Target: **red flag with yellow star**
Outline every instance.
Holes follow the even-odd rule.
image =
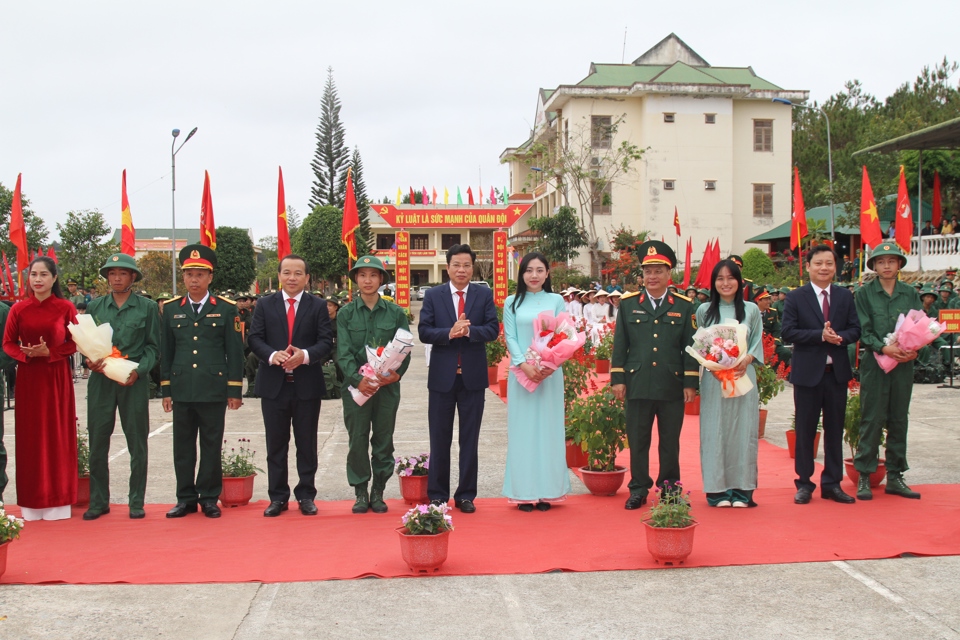
[[[900,165],[900,171],[896,210],[895,237],[895,241],[904,253],[910,252],[910,242],[913,235],[913,227],[912,214],[906,185],[903,165]]]
[[[872,248],[880,244],[883,240],[882,231],[879,221],[877,208],[866,166],[863,166],[862,175],[861,205],[860,220],[860,230],[862,243]]]
[[[216,250],[216,237],[213,206],[210,188],[209,172],[205,171],[205,178],[202,199],[200,229],[200,240],[201,244],[210,248]]]
[[[808,234],[808,230],[805,213],[805,208],[801,188],[798,168],[795,166],[795,178],[793,198],[794,202],[792,215],[792,219],[790,239],[790,246],[791,250],[797,249]]]
[[[124,168],[122,175],[122,189],[121,206],[122,210],[121,219],[121,252],[134,257],[136,252],[135,245],[135,231],[132,219],[130,207],[127,196],[126,179],[126,172]]]
[[[278,194],[277,217],[277,227],[278,231],[277,240],[277,257],[282,260],[286,256],[292,254],[290,243],[285,201],[285,196],[282,172],[282,168],[279,168]]]
[[[675,205],[675,211],[674,224],[677,237],[681,236],[681,230],[679,217],[677,208]]]
[[[352,168],[348,168],[342,227],[342,243],[346,246],[351,264],[357,259],[357,252],[355,232],[359,227],[359,218],[354,189],[352,181]]]

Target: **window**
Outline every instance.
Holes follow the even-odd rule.
[[[772,202],[773,184],[753,184],[753,216],[772,216],[773,210]]]
[[[714,113],[706,113],[704,114],[705,120],[705,124],[715,124],[716,122],[716,114]]]
[[[416,250],[427,250],[429,247],[429,234],[411,234],[410,239],[410,248]]]
[[[608,215],[612,213],[612,186],[609,182],[603,181],[604,182],[591,181],[592,199],[592,213],[595,215]]]
[[[675,113],[664,113],[663,115],[663,119],[664,123],[674,123],[675,121]]]
[[[379,250],[389,250],[394,248],[395,240],[395,234],[377,234],[376,241],[376,248]]]
[[[772,152],[773,124],[773,120],[762,120],[756,119],[754,122],[754,152]]]
[[[460,237],[461,238],[460,234],[441,234],[441,249],[445,250],[449,249],[453,246],[461,243]]]
[[[663,189],[666,190],[674,190],[675,188],[675,180],[663,180]]]
[[[704,186],[705,190],[710,191],[716,190],[716,181],[714,180],[705,180],[704,182]]]
[[[612,118],[609,116],[591,116],[591,144],[592,148],[601,149],[610,149],[612,146],[612,139],[613,135],[612,126]]]

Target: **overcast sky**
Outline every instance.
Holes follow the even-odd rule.
[[[81,0],[6,2],[0,4],[0,182],[12,190],[18,173],[23,173],[23,190],[56,239],[55,225],[71,210],[100,209],[114,227],[119,226],[121,170],[127,169],[129,196],[135,227],[169,227],[171,214],[170,153],[171,129],[200,130],[177,156],[177,227],[198,227],[204,169],[210,171],[216,224],[252,228],[256,238],[275,234],[277,166],[284,170],[287,203],[305,218],[313,175],[310,169],[327,66],[333,67],[348,146],[360,148],[369,196],[378,199],[402,189],[476,185],[504,187],[509,171],[497,161],[503,149],[524,142],[533,122],[538,88],[576,83],[586,75],[590,62],[620,63],[627,28],[625,62],[630,62],[673,31],[713,66],[752,66],[758,75],[786,89],[807,90],[819,101],[841,89],[845,80],[860,78],[867,91],[881,98],[945,56],[960,61],[960,3],[945,0],[914,5],[897,0],[773,2],[527,1],[443,2],[334,2],[163,1],[89,2]]]

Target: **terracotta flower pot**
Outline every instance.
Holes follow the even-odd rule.
[[[507,388],[508,382],[506,378],[504,378],[499,380],[500,398],[507,398]]]
[[[566,459],[567,467],[576,469],[586,466],[588,462],[588,455],[579,444],[575,444],[572,440],[566,440]]]
[[[883,482],[886,475],[885,460],[880,458],[876,471],[870,475],[870,484],[871,488],[879,487]],[[846,474],[851,481],[856,485],[859,479],[859,473],[855,468],[853,458],[845,458],[844,462]]]
[[[795,459],[796,455],[795,450],[795,444],[796,432],[792,428],[791,430],[786,431],[787,444],[790,457]],[[819,445],[821,434],[819,430],[814,437],[814,458],[818,457],[819,453]]]
[[[648,551],[657,563],[675,565],[682,564],[692,552],[695,529],[699,523],[695,522],[688,527],[678,528],[663,528],[653,527],[644,519],[647,547]]]
[[[9,546],[12,541],[8,541],[0,544],[0,578],[5,573],[7,561],[7,555]]]
[[[77,500],[74,504],[77,506],[84,506],[89,504],[90,496],[90,477],[89,476],[82,476],[78,478],[77,495]]]
[[[700,415],[700,397],[698,394],[693,402],[684,404],[684,415]]]
[[[219,500],[224,507],[234,507],[247,505],[250,501],[253,494],[254,480],[257,474],[253,474],[245,477],[222,477],[222,489]]]
[[[759,418],[758,437],[763,439],[765,432],[765,425],[768,413],[769,410],[761,408],[759,411]]]
[[[427,491],[428,475],[412,475],[410,476],[399,476],[400,492],[405,502],[410,505],[427,504],[430,502]]]
[[[427,573],[437,571],[447,558],[450,530],[434,535],[408,535],[404,526],[395,530],[399,533],[401,554],[404,561],[414,573]]]
[[[624,482],[626,471],[625,467],[615,467],[615,471],[591,471],[585,466],[580,469],[582,478],[584,484],[591,494],[598,496],[611,496],[615,495]]]
[[[488,382],[491,387],[497,385],[499,366],[488,366]]]
[[[597,359],[595,362],[595,367],[596,373],[601,374],[608,374],[610,371],[610,360],[606,359]]]

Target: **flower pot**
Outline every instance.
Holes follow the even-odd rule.
[[[497,385],[499,366],[488,366],[488,382],[491,387]]]
[[[7,554],[9,546],[12,541],[8,541],[0,544],[0,578],[5,573],[7,561]]]
[[[615,495],[624,482],[626,471],[626,467],[615,467],[615,471],[591,471],[585,465],[581,469],[581,476],[584,484],[591,494],[598,496],[611,496]]]
[[[437,571],[447,558],[450,530],[434,535],[409,535],[404,527],[396,529],[400,538],[401,555],[404,561],[414,573],[428,573]]]
[[[685,561],[692,551],[695,529],[699,523],[695,522],[688,527],[678,528],[663,528],[653,527],[645,520],[646,539],[648,551],[657,563],[676,565],[681,564]]]
[[[253,494],[254,480],[257,474],[253,474],[245,477],[222,477],[222,489],[219,500],[224,507],[234,507],[247,505],[250,501]]]
[[[90,478],[88,474],[87,476],[82,476],[78,478],[77,493],[77,501],[73,504],[76,506],[84,506],[89,504],[90,496]]]
[[[689,403],[684,403],[684,415],[700,415],[700,395],[697,395],[694,401]]]
[[[870,475],[870,485],[872,489],[880,486],[884,480],[886,475],[885,460],[881,458],[878,462],[878,466],[876,471]],[[859,473],[855,468],[853,458],[844,458],[844,464],[848,478],[856,485],[859,479]]]
[[[428,475],[412,475],[410,476],[399,476],[400,492],[405,502],[410,505],[427,504],[430,502],[427,491]]]
[[[501,398],[507,398],[507,388],[508,382],[506,378],[499,380],[499,388],[500,392],[499,394]]]
[[[571,440],[566,440],[566,462],[568,468],[580,468],[586,466],[588,463],[588,455],[582,448],[581,444],[576,444]]]
[[[765,425],[768,413],[769,410],[761,408],[759,411],[759,418],[758,437],[763,439],[765,432]]]
[[[791,429],[786,432],[787,444],[790,457],[795,458],[796,457],[795,448],[795,442],[796,434],[795,430]],[[819,445],[821,432],[817,431],[814,440],[814,458],[818,457],[819,453]]]
[[[595,369],[596,373],[601,374],[606,374],[610,373],[610,359],[597,359],[595,362]]]

